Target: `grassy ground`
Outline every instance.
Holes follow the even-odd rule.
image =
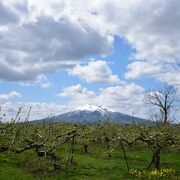
[[[29,151],[16,155],[10,152],[0,154],[0,180],[25,180],[40,179],[53,180],[57,179],[84,180],[97,180],[95,179],[103,180],[134,179],[134,177],[128,174],[123,154],[121,148],[117,148],[112,154],[112,158],[107,158],[106,153],[105,147],[98,147],[93,145],[88,148],[88,155],[84,153],[82,146],[76,144],[75,151],[74,160],[73,164],[69,168],[67,172],[65,169],[65,160],[68,154],[68,146],[60,147],[58,154],[61,159],[63,166],[60,171],[55,171],[48,160],[42,159],[38,159],[33,151]],[[129,148],[126,147],[127,153],[128,161],[130,168],[142,168],[142,169],[147,167],[152,157],[151,152],[149,149],[143,147]],[[177,148],[174,148],[169,151],[162,152],[161,157],[161,166],[164,168],[172,168],[176,170],[176,178],[172,178],[177,180],[180,175],[180,154],[177,150]]]

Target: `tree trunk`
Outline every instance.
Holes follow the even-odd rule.
[[[72,137],[71,150],[71,156],[70,163],[73,163],[74,149],[75,140],[75,136]]]
[[[56,155],[54,154],[50,155],[53,156],[51,158],[53,162],[54,169],[56,170],[60,170],[60,166],[61,167],[58,161],[58,159]]]
[[[108,158],[112,157],[110,150],[110,145],[108,141],[107,145],[108,153]]]
[[[84,151],[87,155],[88,151],[88,145],[86,144],[84,144]]]
[[[129,166],[126,154],[126,152],[122,143],[123,142],[120,143],[122,148],[125,160],[128,172],[129,172]]]
[[[159,170],[160,168],[160,148],[158,145],[155,150],[155,154],[154,158],[155,168]]]

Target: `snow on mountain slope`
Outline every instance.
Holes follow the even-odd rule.
[[[112,111],[106,108],[102,108],[104,107],[89,104],[85,104],[85,105],[77,107],[76,110],[77,111],[88,111],[92,112],[97,111],[103,114],[109,112],[110,112]]]

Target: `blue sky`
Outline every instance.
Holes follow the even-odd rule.
[[[24,107],[21,115],[24,119],[30,106],[32,106],[31,119],[46,117],[51,114],[59,114],[64,112],[71,111],[87,103],[105,107],[128,114],[135,114],[136,116],[148,118],[152,115],[149,108],[143,101],[144,92],[149,89],[155,89],[163,87],[164,83],[174,86],[177,90],[177,97],[180,93],[180,37],[179,33],[180,29],[180,6],[178,0],[169,1],[155,0],[148,1],[144,0],[129,0],[125,1],[121,0],[94,0],[87,2],[80,0],[75,2],[71,0],[62,0],[58,2],[54,0],[46,2],[42,0],[1,0],[0,5],[0,103],[2,108],[2,112],[7,114],[7,117],[14,117],[19,107]]]

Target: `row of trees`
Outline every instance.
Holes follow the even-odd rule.
[[[7,151],[13,152],[15,154],[19,154],[29,150],[33,151],[39,158],[45,158],[50,160],[55,169],[60,169],[62,166],[61,159],[62,161],[64,154],[61,158],[58,154],[59,150],[64,146],[69,147],[68,153],[68,157],[63,160],[66,161],[66,168],[73,163],[74,151],[76,145],[82,145],[82,149],[84,153],[88,153],[88,147],[90,146],[107,147],[106,154],[107,152],[107,157],[111,158],[113,150],[122,149],[124,156],[126,165],[129,171],[129,166],[126,154],[125,147],[128,146],[135,146],[138,144],[142,144],[148,147],[151,152],[152,150],[152,158],[149,163],[147,169],[151,168],[153,164],[156,169],[160,169],[160,153],[162,149],[166,149],[175,144],[179,146],[180,140],[180,126],[171,126],[168,124],[164,124],[156,126],[139,125],[133,124],[125,125],[121,125],[110,123],[102,123],[95,125],[84,125],[62,124],[41,124],[37,125],[13,124],[4,124],[0,125],[0,153],[3,153]]]

